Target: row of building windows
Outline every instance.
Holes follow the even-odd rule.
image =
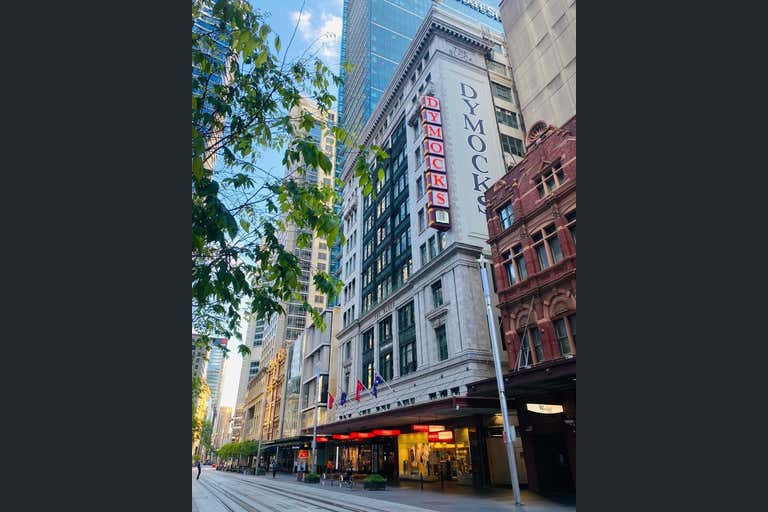
[[[569,357],[573,355],[576,345],[576,313],[556,319],[552,321],[554,329],[556,341],[560,356],[565,357]],[[538,324],[518,332],[522,343],[521,350],[521,365],[526,366],[536,364],[544,361],[545,357]]]
[[[420,248],[421,266],[424,266],[447,247],[447,232],[440,231],[428,239],[427,243],[421,245]]]
[[[560,241],[555,224],[551,223],[531,234],[532,244],[538,266],[538,271],[542,271],[560,262],[564,257],[560,245]],[[502,257],[508,285],[512,286],[526,279],[528,274],[521,244],[516,244],[512,249],[503,253]],[[575,210],[566,215],[566,227],[570,233],[575,246],[576,242],[576,214]]]

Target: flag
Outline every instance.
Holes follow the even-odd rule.
[[[363,389],[367,389],[366,388],[358,378],[357,382],[355,396],[355,400],[359,401],[360,397],[360,394]]]
[[[375,373],[375,376],[372,388],[372,392],[373,396],[377,398],[377,388],[378,384],[380,384],[384,382],[383,378],[377,373]]]
[[[327,393],[328,395],[327,406],[328,410],[332,409],[333,407],[334,400],[334,396],[329,392]]]
[[[346,403],[347,399],[347,393],[343,391],[342,391],[340,399],[340,405],[342,406]]]

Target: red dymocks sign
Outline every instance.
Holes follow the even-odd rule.
[[[451,228],[450,215],[450,204],[445,157],[445,149],[442,126],[442,121],[440,100],[431,96],[421,96],[420,100],[421,112],[421,118],[424,136],[422,143],[422,150],[425,160],[426,168],[424,176],[428,199],[427,203],[428,223],[429,227],[442,231],[447,231]]]

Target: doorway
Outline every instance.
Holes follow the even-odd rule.
[[[571,472],[567,447],[564,435],[560,433],[547,433],[545,434],[537,434],[534,438],[535,460],[539,483],[539,487],[542,492],[552,492],[575,491]]]

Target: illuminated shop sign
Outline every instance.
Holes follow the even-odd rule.
[[[412,430],[415,432],[437,432],[445,430],[445,426],[441,425],[427,425],[417,424],[412,426]]]
[[[525,408],[529,411],[538,413],[543,414],[556,414],[561,413],[565,410],[562,405],[547,404],[543,404],[527,403]]]
[[[392,429],[375,429],[371,432],[376,435],[381,436],[396,436],[400,434],[400,430]]]
[[[299,450],[298,453],[298,458],[301,459],[307,459],[309,455],[309,454],[308,450]]]
[[[428,433],[428,442],[454,442],[454,434],[452,430],[448,430],[444,431],[432,432]]]
[[[440,100],[431,96],[421,96],[420,100],[421,112],[421,117],[424,135],[422,142],[422,150],[425,162],[425,181],[427,192],[427,202],[428,226],[437,230],[446,231],[451,228],[450,213],[450,201],[447,180],[447,175]]]

